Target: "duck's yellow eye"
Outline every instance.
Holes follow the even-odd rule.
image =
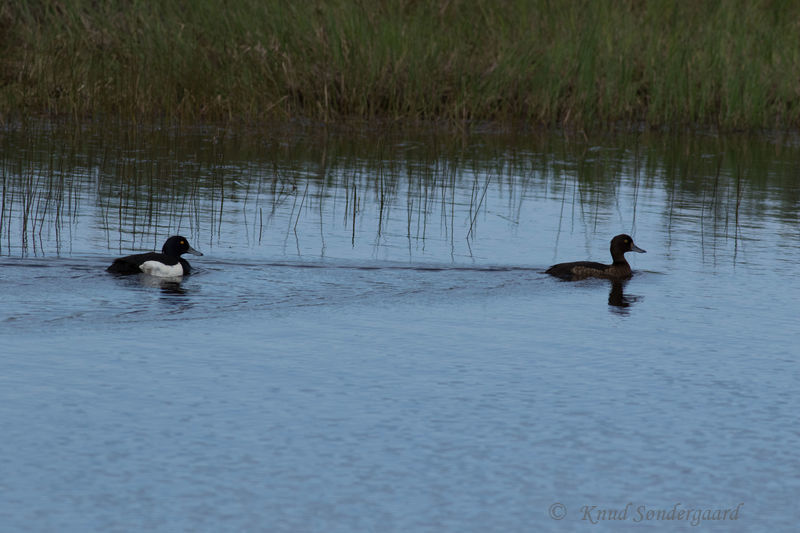
[[[626,239],[625,238],[624,243],[628,243],[629,241],[630,240]]]
[[[181,240],[183,241],[180,241],[180,244],[185,244],[185,241]]]

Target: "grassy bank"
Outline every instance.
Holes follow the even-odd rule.
[[[732,129],[800,127],[800,3],[780,0],[735,0],[700,2],[647,1],[343,0],[298,2],[273,0],[140,2],[134,1],[33,0],[0,3],[0,112],[5,119],[36,113],[81,117],[112,116],[142,121],[157,118],[184,121],[213,120],[255,121],[305,117],[314,119],[487,120],[588,128],[643,121],[652,126],[700,125]]]

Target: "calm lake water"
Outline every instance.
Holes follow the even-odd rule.
[[[215,127],[191,131],[7,126],[0,134],[2,194],[0,217],[0,429],[0,528],[4,531],[399,531],[793,531],[800,520],[798,297],[800,293],[800,144],[797,137],[627,136],[600,138],[476,133],[467,135],[403,134],[379,130],[339,131],[304,125],[238,136]],[[138,277],[116,278],[103,270],[118,255],[159,249],[167,236],[180,233],[206,255],[188,258],[197,272],[178,284]],[[636,275],[621,287],[600,280],[566,283],[543,274],[554,262],[587,259],[609,262],[609,238],[626,231],[647,254],[628,254]]]

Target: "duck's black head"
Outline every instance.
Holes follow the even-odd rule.
[[[641,253],[645,253],[647,252],[634,244],[632,237],[626,234],[621,234],[616,236],[611,240],[610,249],[612,257],[616,260],[624,258],[624,253],[631,251]]]
[[[181,236],[172,236],[165,242],[162,248],[162,253],[168,256],[177,257],[185,253],[188,253],[199,256],[203,255],[202,253],[192,248],[185,237]]]

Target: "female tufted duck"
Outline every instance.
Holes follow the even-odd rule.
[[[594,277],[615,280],[623,280],[631,277],[632,273],[630,266],[624,258],[625,253],[631,251],[641,253],[646,252],[634,244],[630,235],[622,234],[616,236],[611,240],[610,249],[613,261],[611,265],[587,261],[582,261],[557,264],[550,267],[546,272],[547,273],[567,281],[574,281]]]
[[[186,238],[181,236],[172,236],[164,243],[161,253],[151,252],[131,255],[116,259],[107,269],[107,271],[120,274],[130,274],[145,273],[153,276],[164,277],[178,277],[189,273],[191,268],[188,262],[180,257],[184,252],[199,256],[204,255],[190,246]]]

